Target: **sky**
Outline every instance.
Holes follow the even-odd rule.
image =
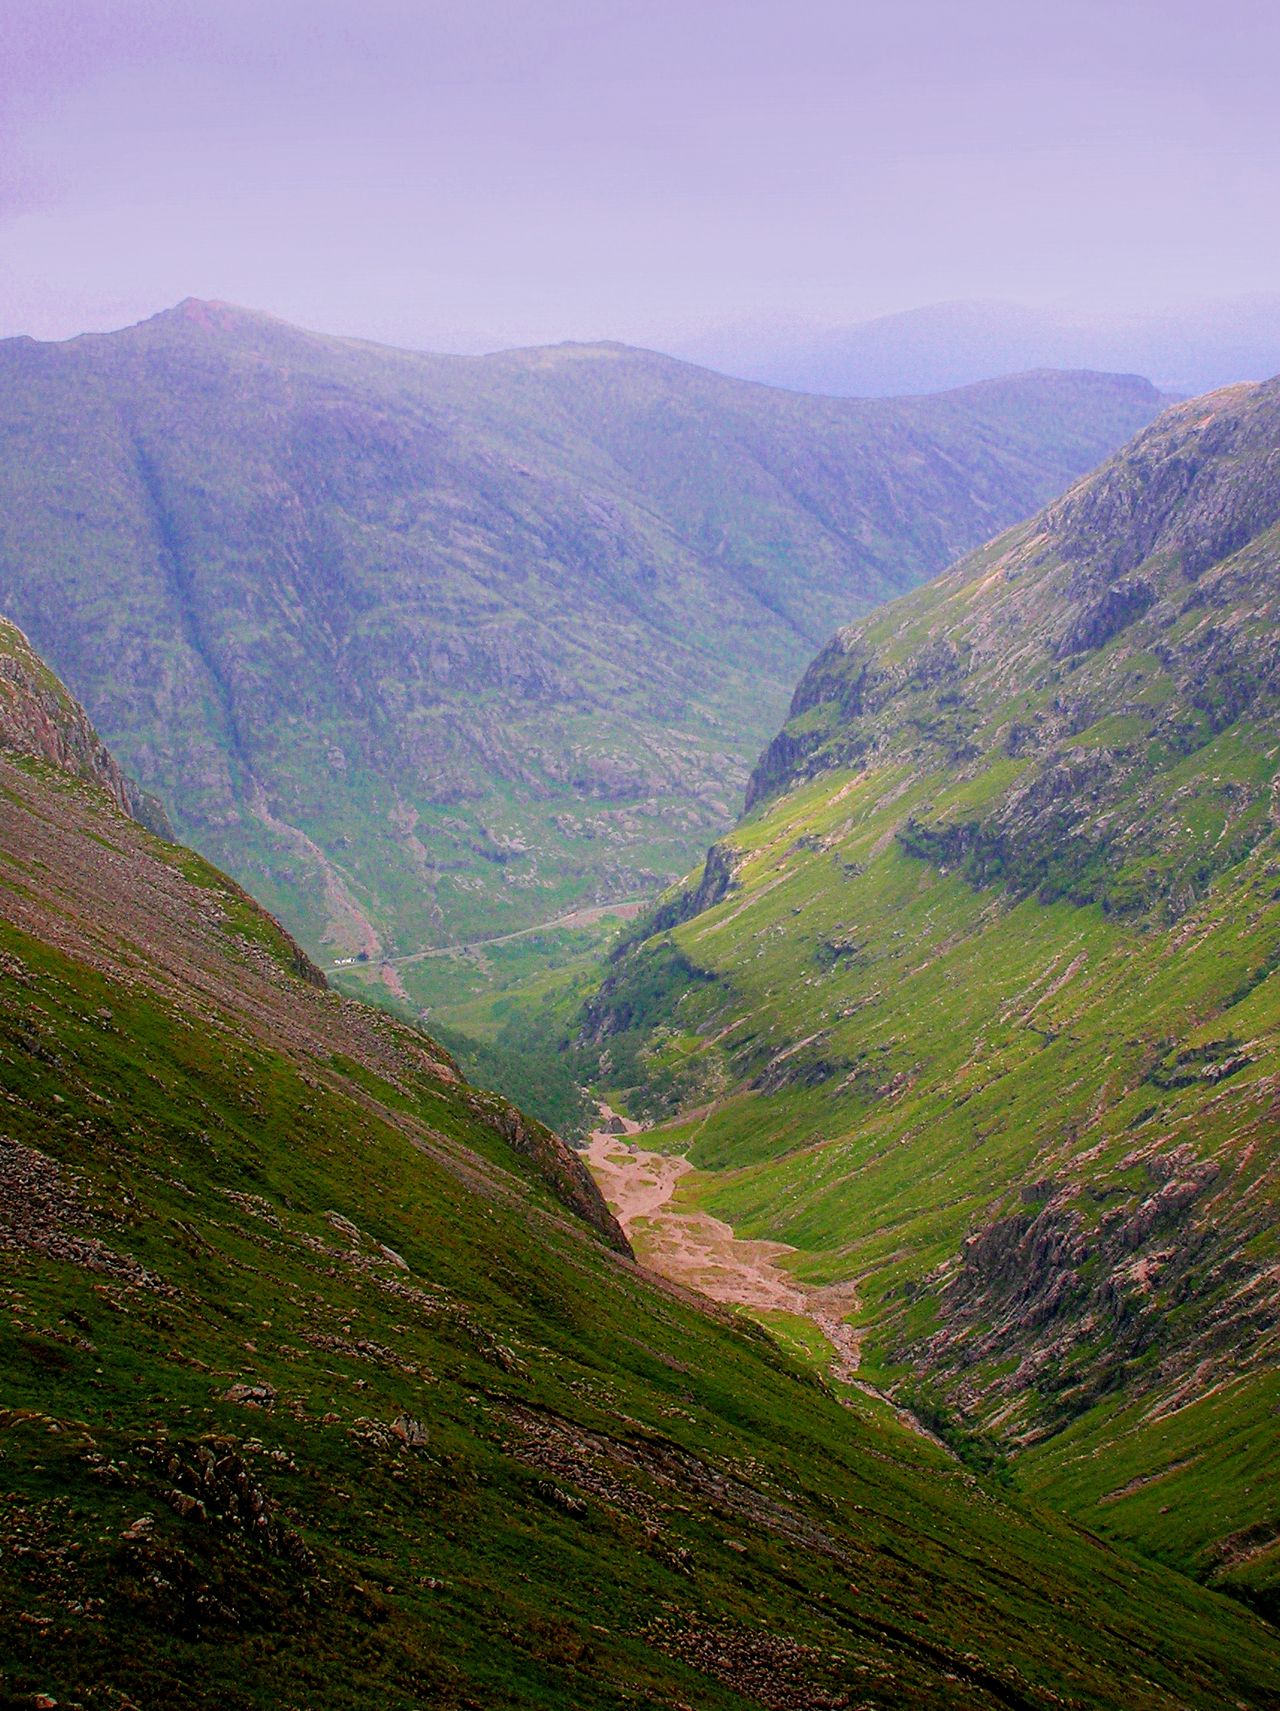
[[[4,0],[0,12],[0,333],[55,338],[128,324],[192,294],[265,310],[305,326],[423,348],[474,350],[568,338],[612,337],[652,345],[751,319],[839,324],[931,302],[975,297],[1112,310],[1280,289],[1280,6],[1248,0],[885,0],[361,0]]]

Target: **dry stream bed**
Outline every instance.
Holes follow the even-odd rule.
[[[678,1184],[693,1168],[685,1156],[647,1151],[637,1144],[640,1125],[617,1116],[607,1105],[599,1106],[602,1126],[591,1134],[585,1156],[602,1191],[643,1264],[666,1277],[715,1300],[754,1314],[784,1313],[816,1325],[830,1345],[829,1376],[842,1383],[857,1383],[861,1337],[844,1318],[858,1303],[854,1284],[843,1283],[817,1289],[806,1287],[785,1269],[781,1261],[796,1250],[781,1242],[740,1239],[726,1223],[699,1209],[679,1207],[675,1202]]]
[[[837,1384],[850,1386],[884,1404],[902,1424],[951,1454],[951,1450],[912,1413],[859,1375],[862,1333],[848,1324],[847,1317],[858,1305],[856,1285],[849,1281],[818,1288],[807,1287],[784,1268],[783,1259],[798,1250],[782,1242],[738,1238],[728,1224],[699,1209],[676,1205],[678,1183],[695,1168],[684,1155],[653,1152],[638,1145],[642,1125],[621,1117],[604,1103],[598,1106],[601,1127],[591,1133],[585,1157],[608,1204],[619,1221],[641,1263],[665,1277],[725,1305],[741,1309],[769,1326],[769,1314],[785,1314],[816,1326],[829,1346],[826,1375]]]

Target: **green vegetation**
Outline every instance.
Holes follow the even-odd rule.
[[[241,881],[322,959],[470,941],[548,921],[579,905],[654,893],[680,873],[736,812],[750,762],[781,716],[794,677],[835,624],[920,581],[999,526],[1024,516],[1154,415],[1160,396],[1133,376],[1035,375],[927,400],[820,400],[743,384],[657,355],[607,344],[448,359],[319,337],[225,306],[190,303],[132,330],[51,347],[15,339],[0,346],[0,564],[5,604],[85,703],[124,764],[164,801],[185,837]]]
[[[215,871],[122,816],[99,785],[0,761],[0,1488],[0,1695],[7,1704],[362,1711],[371,1705],[477,1711],[882,1707],[1217,1707],[1280,1703],[1280,1642],[1255,1615],[1163,1566],[1142,1562],[983,1480],[870,1407],[843,1408],[814,1374],[756,1328],[661,1288],[608,1244],[618,1237],[574,1156],[496,1097],[474,1092],[426,1035],[325,989],[285,935]]]
[[[1274,1611],[1280,1579],[1280,1441],[1274,1429],[1280,1262],[1276,1089],[1280,1068],[1280,584],[1280,490],[1273,477],[1280,385],[1270,382],[1179,407],[1045,514],[836,638],[799,684],[790,720],[755,770],[747,818],[612,964],[581,1016],[582,1066],[614,1100],[664,1119],[662,1137],[704,1172],[689,1192],[742,1235],[793,1243],[796,1275],[815,1283],[858,1278],[867,1376],[928,1417],[971,1463],[1009,1475],[1099,1530]]]

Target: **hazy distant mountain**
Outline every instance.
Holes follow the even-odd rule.
[[[1031,511],[1154,415],[1161,399],[1145,381],[1093,375],[1025,377],[930,400],[875,404],[799,398],[619,346],[566,346],[472,358],[417,355],[308,333],[228,307],[192,302],[129,330],[50,346],[19,338],[0,346],[0,599],[79,696],[129,769],[167,804],[180,830],[286,918],[310,946],[370,952],[521,928],[592,898],[636,895],[674,876],[733,814],[750,760],[783,715],[791,682],[831,628],[932,574],[962,550]]]
[[[1280,371],[1280,294],[1199,303],[1146,314],[1084,315],[995,302],[953,302],[933,305],[844,327],[814,328],[760,325],[725,329],[682,344],[676,354],[732,375],[807,392],[870,397],[926,393],[1037,368],[1086,369],[1141,374],[1171,393],[1193,394],[1242,380],[1260,380]]]

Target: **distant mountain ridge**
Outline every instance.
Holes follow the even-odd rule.
[[[675,346],[678,353],[729,374],[809,393],[862,397],[914,395],[970,384],[994,376],[1040,369],[1092,369],[1146,375],[1160,388],[1180,395],[1197,394],[1234,382],[1259,381],[1280,370],[1280,294],[1209,302],[1139,314],[1070,313],[999,302],[961,301],[934,304],[842,327],[809,328],[774,325],[723,329]]]
[[[127,331],[45,346],[23,338],[0,345],[0,607],[9,610],[79,694],[130,771],[162,798],[183,834],[231,870],[318,951],[371,954],[481,936],[547,919],[580,902],[637,895],[674,876],[731,816],[751,758],[776,725],[797,672],[834,625],[911,585],[1049,497],[1155,414],[1161,399],[1144,380],[1091,375],[1026,377],[932,399],[873,405],[795,398],[622,346],[566,346],[476,358],[431,357],[311,334],[229,306],[192,301]]]
[[[1138,1544],[1274,1612],[1280,1609],[1280,1442],[1273,1427],[1280,1366],[1280,379],[1180,403],[1032,521],[1007,532],[931,584],[838,633],[800,681],[788,720],[753,772],[749,813],[623,949],[582,1016],[582,1048],[614,1103],[668,1123],[662,1142],[700,1167],[698,1202],[744,1235],[793,1243],[808,1281],[858,1280],[868,1370],[925,1407],[963,1442],[974,1430],[1010,1454],[1015,1476],[1105,1534]]]

